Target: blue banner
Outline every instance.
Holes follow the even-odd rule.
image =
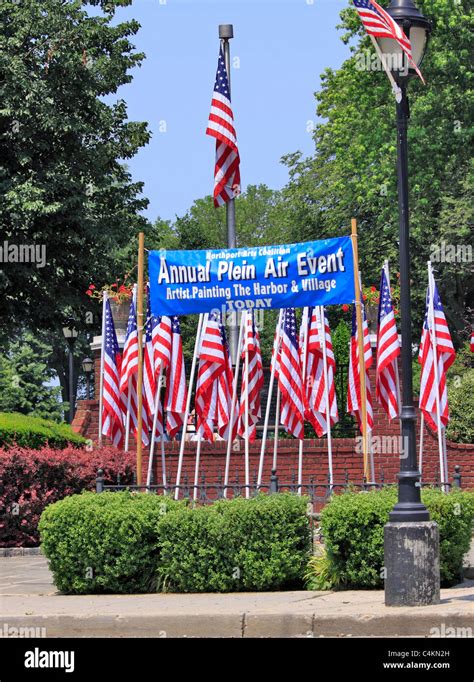
[[[149,252],[149,270],[152,311],[154,315],[183,315],[219,311],[236,311],[249,308],[267,309],[352,303],[354,299],[354,274],[352,245],[350,236],[319,241],[273,246],[265,246],[215,250],[173,251],[162,250]]]

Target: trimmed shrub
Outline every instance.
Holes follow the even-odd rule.
[[[40,448],[46,446],[57,448],[65,448],[71,445],[78,447],[86,445],[87,440],[80,435],[73,431],[69,424],[59,423],[18,413],[0,413],[0,447],[10,447],[15,445],[27,448]]]
[[[459,443],[474,443],[474,369],[470,369],[461,376],[460,383],[450,382],[448,394],[450,411],[450,419],[447,430],[447,436],[451,441]]]
[[[197,508],[177,508],[161,518],[158,524],[159,563],[158,567],[159,583],[161,591],[182,592],[231,592],[277,590],[301,587],[305,568],[311,548],[309,522],[306,512],[308,499],[289,494],[269,495],[261,495],[249,500],[239,498],[219,501],[209,506]]]
[[[62,592],[73,594],[98,593],[143,593],[156,591],[158,551],[156,533],[158,521],[173,506],[182,506],[183,502],[175,502],[168,497],[123,491],[97,494],[87,492],[66,498],[46,508],[42,514],[39,526],[43,551],[47,558],[57,587]]]
[[[95,489],[96,470],[103,467],[105,483],[115,483],[119,473],[124,484],[132,483],[135,463],[133,454],[122,452],[111,447],[88,450],[71,447],[62,450],[46,447],[38,451],[15,446],[8,449],[0,449],[0,547],[34,546],[39,545],[38,524],[41,513],[47,505],[72,494]]]
[[[307,501],[303,498],[288,494],[268,496],[262,495],[250,500],[240,499],[221,501],[205,507],[190,507],[186,502],[152,494],[127,492],[94,494],[85,492],[57,502],[44,509],[39,526],[43,551],[49,560],[55,583],[62,592],[79,594],[92,593],[122,593],[162,591],[197,592],[264,590],[301,587],[305,568],[310,552],[309,520],[306,514]]]
[[[389,514],[398,498],[395,486],[381,490],[361,493],[349,492],[334,496],[321,512],[321,527],[326,551],[320,560],[309,565],[306,574],[307,586],[311,589],[328,589],[332,588],[353,589],[364,589],[379,588],[383,587],[382,572],[384,558],[384,525],[389,521]],[[432,519],[438,523],[440,535],[440,569],[442,586],[450,586],[462,579],[462,566],[463,558],[470,546],[474,516],[474,493],[454,490],[447,495],[436,489],[423,489],[422,498],[430,513]]]

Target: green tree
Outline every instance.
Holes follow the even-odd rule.
[[[298,237],[310,239],[348,234],[352,216],[358,218],[362,275],[365,284],[378,284],[383,259],[389,258],[393,271],[398,270],[398,218],[396,172],[395,104],[385,73],[360,68],[362,55],[374,50],[353,7],[341,12],[344,43],[351,41],[352,56],[337,70],[328,69],[322,76],[322,88],[316,95],[319,124],[314,132],[315,156],[305,159],[297,152],[283,158],[290,171],[290,181],[283,191],[289,241]],[[472,160],[474,91],[471,58],[474,48],[473,17],[468,0],[453,3],[449,0],[419,0],[420,9],[433,21],[433,34],[422,70],[427,82],[426,88],[417,78],[410,85],[411,118],[409,132],[412,272],[415,328],[421,329],[427,280],[426,263],[442,239],[454,244],[465,245],[473,233],[473,183]],[[441,293],[452,330],[460,332],[464,326],[468,308],[473,306],[473,276],[471,263],[437,264]]]
[[[61,403],[61,387],[50,385],[55,376],[55,372],[49,366],[51,349],[32,334],[28,333],[11,345],[9,353],[0,357],[0,411],[15,412],[41,417],[56,421],[62,421],[64,411],[67,407],[67,403]]]
[[[125,102],[119,99],[112,103],[103,97],[115,94],[119,87],[131,81],[131,69],[140,65],[145,55],[136,52],[130,39],[140,28],[136,21],[117,23],[114,18],[116,7],[132,4],[130,0],[41,0],[0,0],[0,212],[0,231],[3,241],[16,245],[26,244],[46,248],[46,266],[39,269],[34,263],[5,263],[0,274],[0,327],[4,335],[28,323],[32,329],[60,330],[65,316],[73,311],[78,325],[84,325],[88,302],[83,293],[91,281],[102,283],[124,273],[117,273],[116,250],[133,241],[139,229],[148,229],[147,221],[138,214],[148,203],[141,195],[142,183],[134,183],[123,161],[131,158],[151,137],[146,123],[128,121]],[[99,5],[103,12],[96,16],[88,14],[87,5]]]

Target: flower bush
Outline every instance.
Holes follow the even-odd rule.
[[[115,483],[119,473],[124,484],[132,483],[134,464],[134,454],[122,452],[111,447],[92,449],[69,447],[62,450],[45,446],[38,450],[14,446],[0,450],[0,547],[30,547],[39,545],[38,524],[42,512],[46,506],[69,495],[86,490],[94,490],[97,470],[103,468],[105,483]]]

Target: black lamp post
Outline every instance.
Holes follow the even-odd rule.
[[[75,409],[74,390],[74,360],[73,351],[75,342],[78,336],[78,331],[74,328],[74,324],[73,320],[69,320],[66,326],[62,329],[64,337],[68,345],[69,374],[68,378],[69,394],[69,402],[70,406],[69,411],[69,423],[72,423],[74,416]]]
[[[85,358],[82,362],[82,367],[84,372],[86,376],[86,399],[89,400],[90,398],[90,385],[91,375],[93,370],[94,364],[93,360],[90,358]]]
[[[401,90],[401,96],[397,104],[397,163],[399,218],[400,280],[402,396],[401,417],[403,450],[400,457],[399,488],[398,501],[390,515],[390,520],[385,529],[385,599],[387,605],[414,605],[439,602],[439,543],[437,525],[429,521],[429,512],[421,501],[421,475],[418,469],[416,449],[416,415],[413,403],[412,356],[412,339],[408,182],[408,158],[407,133],[409,114],[407,87],[409,80],[416,73],[398,44],[394,39],[380,38],[378,42],[381,50],[388,63]],[[423,59],[432,25],[415,6],[411,0],[392,0],[387,11],[402,28],[411,41],[413,59],[418,67]],[[423,556],[420,564],[419,556],[420,551]]]

